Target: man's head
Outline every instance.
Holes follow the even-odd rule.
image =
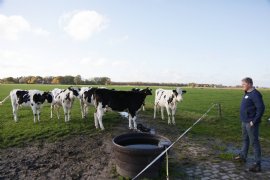
[[[253,87],[253,80],[251,78],[247,77],[243,79],[242,80],[242,86],[244,91],[247,91]]]

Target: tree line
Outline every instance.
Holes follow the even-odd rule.
[[[13,78],[15,77],[8,77],[1,79],[0,78],[0,83],[5,84],[53,84],[80,85],[121,85],[140,86],[179,86],[183,87],[184,86],[188,86],[188,84],[180,83],[167,83],[147,82],[114,82],[108,77],[97,77],[86,79],[81,79],[83,78],[79,75],[75,76],[68,75],[64,76],[48,76],[44,77],[38,76],[24,76]]]
[[[172,83],[144,82],[114,82],[108,77],[96,77],[87,79],[83,79],[80,75],[75,76],[68,75],[64,76],[48,76],[44,77],[38,76],[24,76],[13,78],[15,77],[8,77],[1,79],[0,78],[0,83],[3,84],[52,84],[81,85],[122,85],[129,86],[127,85],[134,86],[160,86],[183,87],[187,86],[192,87],[207,87],[218,88],[222,88],[227,87],[220,84],[209,84],[187,83]]]
[[[78,85],[109,85],[111,84],[111,79],[107,77],[97,77],[86,79],[81,79],[83,78],[79,75],[75,76],[68,75],[64,76],[48,76],[44,77],[38,76],[24,76],[13,78],[15,77],[8,77],[1,79],[0,78],[0,83],[7,84],[64,84],[71,85],[75,84]]]

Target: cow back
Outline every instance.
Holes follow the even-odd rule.
[[[105,107],[109,107],[113,110],[118,111],[123,111],[127,109],[130,110],[138,110],[141,106],[143,103],[146,96],[145,94],[139,92],[129,91],[120,91],[105,89],[97,89],[94,94],[94,97],[96,104],[97,107],[98,103],[102,103],[102,107],[105,108]]]

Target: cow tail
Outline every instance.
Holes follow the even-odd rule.
[[[0,105],[1,105],[11,96],[9,95],[2,101],[0,101]]]

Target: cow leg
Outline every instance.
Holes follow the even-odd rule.
[[[12,104],[13,112],[14,121],[17,122],[18,118],[17,117],[17,113],[18,105],[14,104]]]
[[[170,109],[167,105],[166,108],[168,116],[168,124],[171,124],[171,116]]]
[[[69,122],[70,120],[71,112],[71,108],[69,108],[67,109],[68,115],[67,113],[68,119]]]
[[[14,121],[17,122],[18,120],[17,114],[17,110],[15,108],[13,111]]]
[[[98,121],[97,112],[95,112],[94,115],[95,126],[97,130],[99,128]]]
[[[88,107],[86,103],[84,106],[84,118],[86,118],[88,114]]]
[[[56,106],[57,117],[59,121],[60,117],[59,112],[60,106]]]
[[[103,125],[102,120],[104,113],[102,112],[101,111],[98,115],[98,119],[99,125],[102,131],[103,130],[105,129]]]
[[[156,114],[157,104],[155,104],[154,107],[154,120],[156,118]]]
[[[82,119],[85,119],[86,117],[86,109],[85,104],[81,106],[83,107],[81,107],[82,109],[82,113],[81,111],[82,115]]]
[[[161,111],[161,119],[164,120],[164,107],[160,107]]]
[[[137,129],[136,116],[136,115],[132,118],[133,122],[134,128],[136,131]]]
[[[31,105],[34,117],[34,123],[36,123],[37,109],[32,106]]]
[[[51,104],[51,116],[50,116],[52,120],[53,116],[53,112],[54,106],[55,105]]]
[[[132,122],[131,124],[132,118],[130,114],[129,115],[129,129],[133,129]]]
[[[37,110],[38,122],[40,122],[40,109]]]
[[[80,106],[82,118],[83,120],[85,117],[85,113],[84,104],[81,98],[80,101]]]
[[[34,123],[36,123],[36,115],[38,114],[34,113],[33,112],[34,116]]]
[[[102,122],[102,118],[104,114],[105,109],[102,108],[102,104],[100,102],[97,108],[97,116],[100,128],[102,129],[100,130],[104,130],[104,127]]]
[[[69,121],[68,120],[68,112],[67,107],[63,106],[64,114],[65,118],[65,122]]]
[[[175,126],[175,117],[176,109],[172,109],[172,122]]]

